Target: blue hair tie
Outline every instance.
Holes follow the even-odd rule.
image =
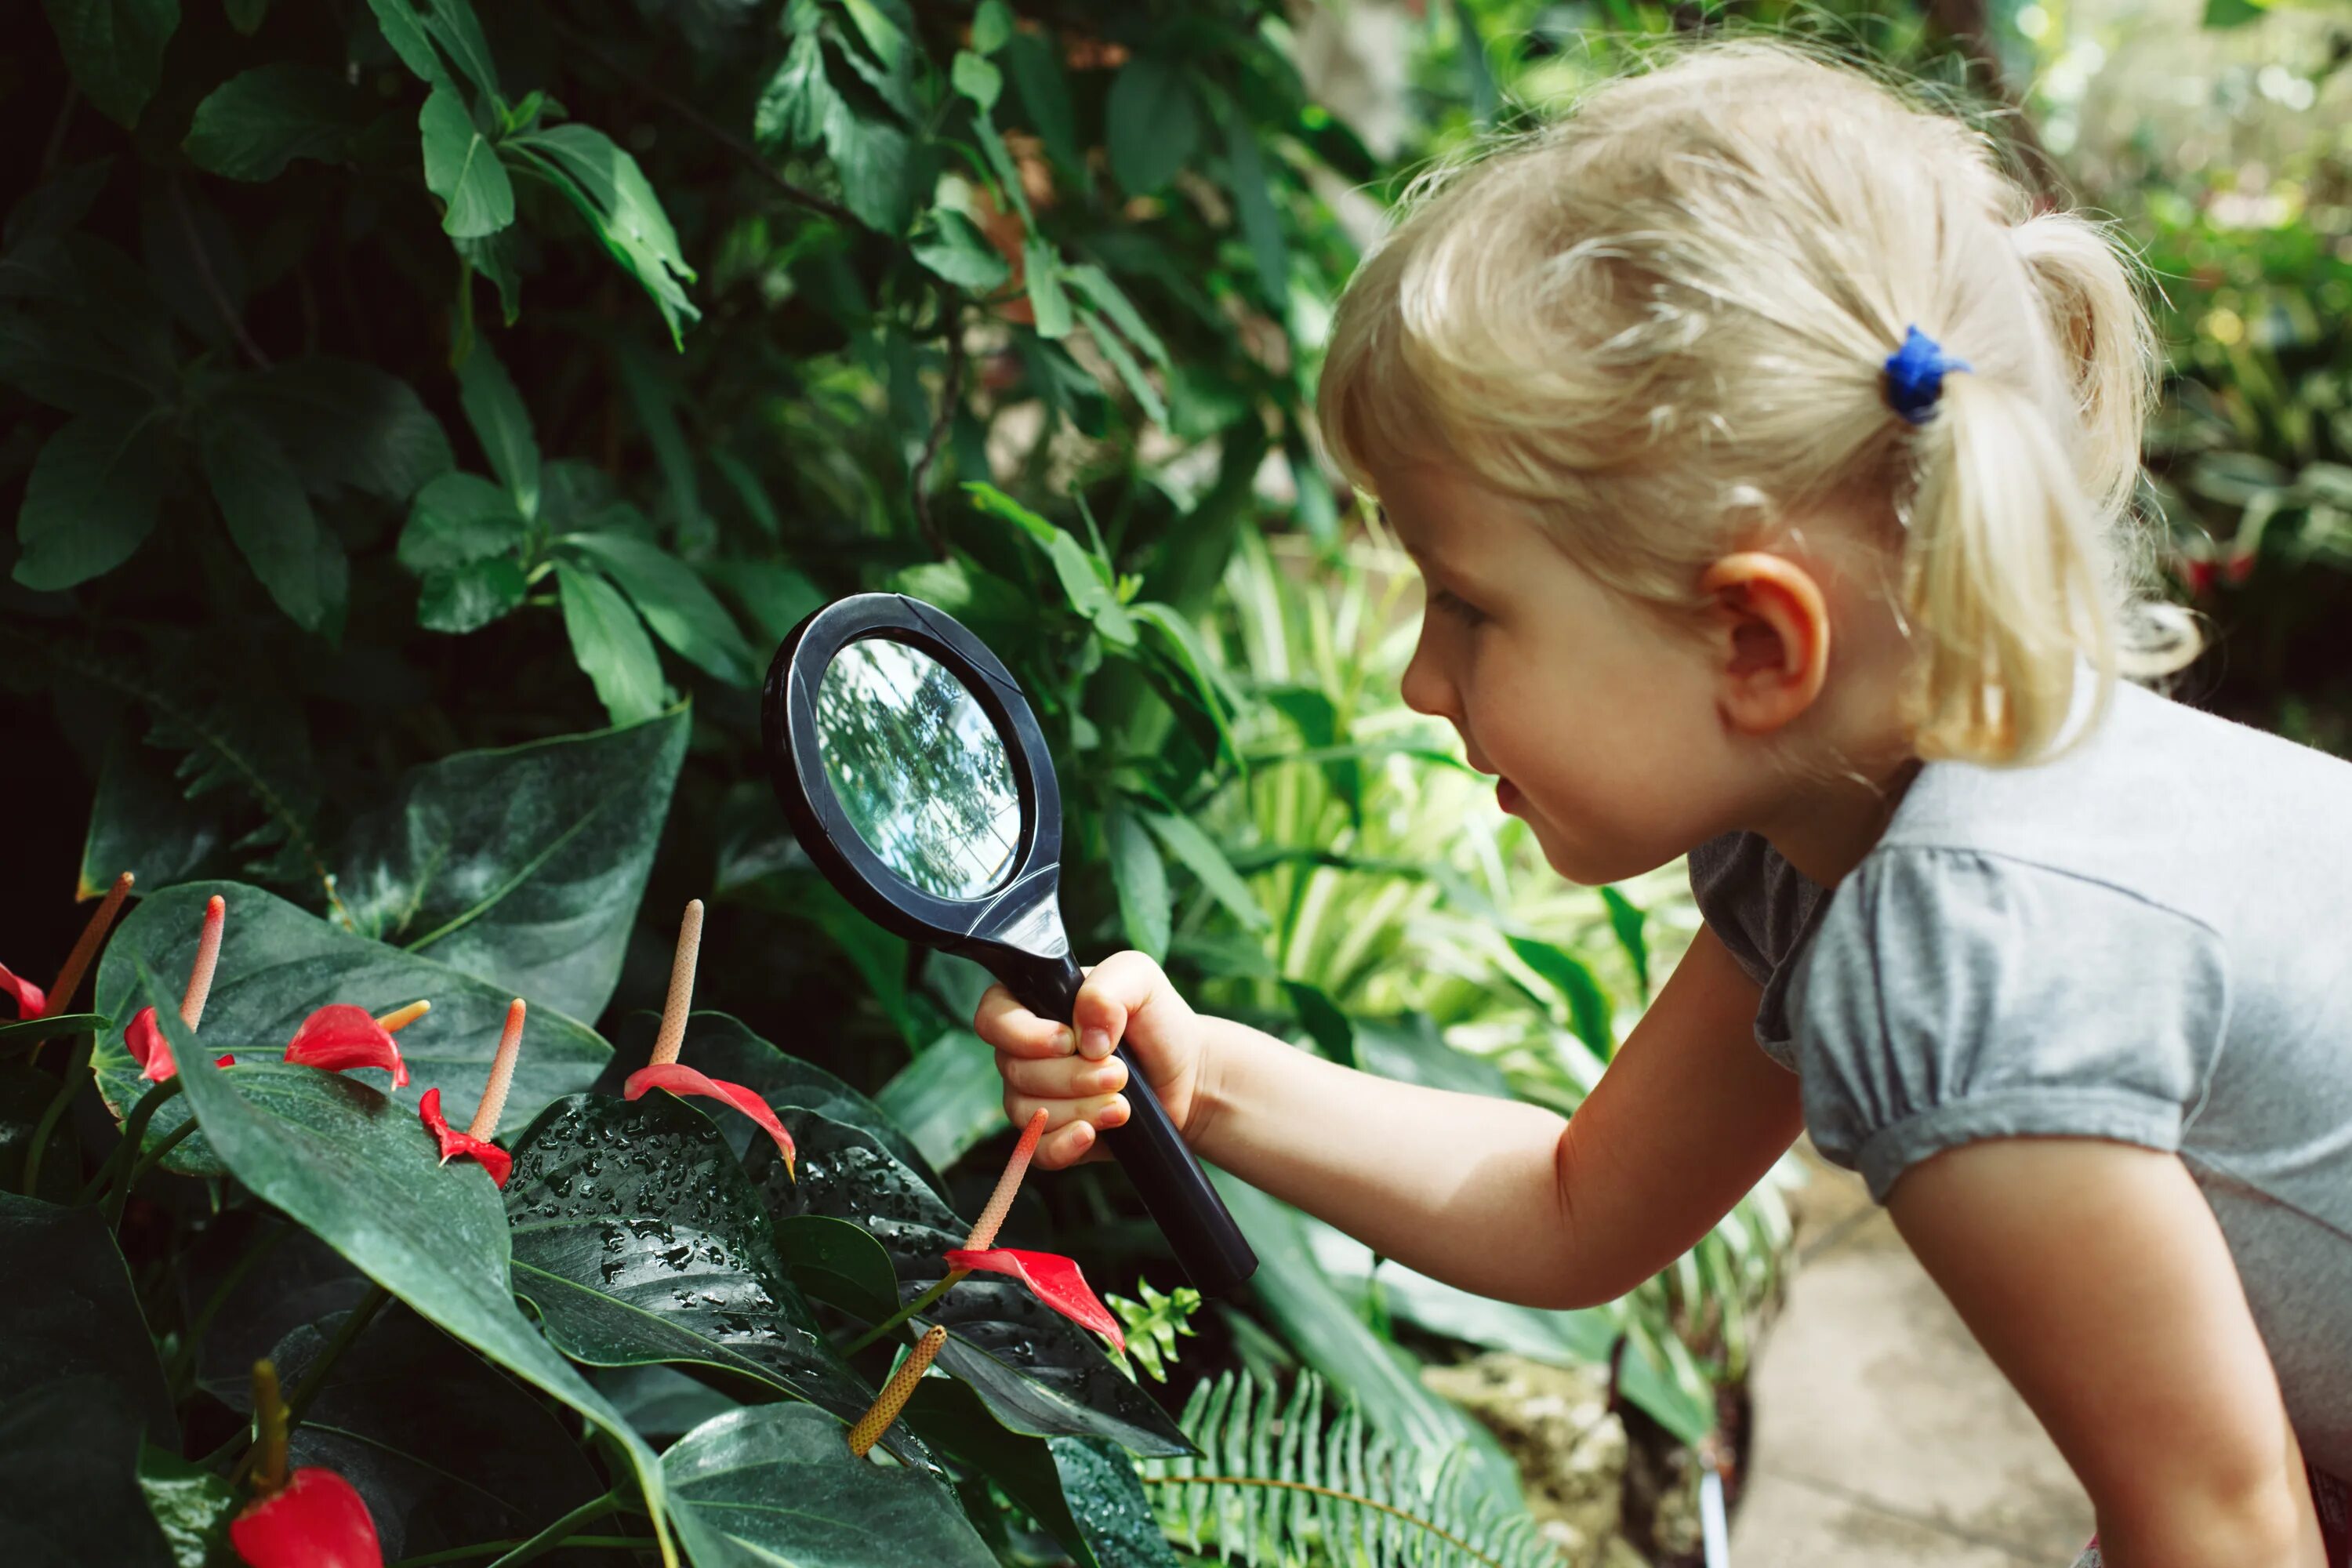
[[[1903,419],[1915,426],[1925,424],[1939,399],[1944,374],[1954,371],[1967,372],[1972,368],[1967,361],[1948,355],[1915,324],[1908,326],[1903,344],[1884,362],[1887,403]]]

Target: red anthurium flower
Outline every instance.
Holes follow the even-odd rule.
[[[230,1522],[230,1537],[236,1552],[250,1568],[383,1568],[381,1544],[364,1500],[352,1485],[333,1470],[316,1467],[295,1469],[282,1489],[256,1499]]]
[[[680,1096],[697,1095],[717,1099],[749,1116],[772,1137],[786,1163],[788,1172],[796,1177],[794,1141],[761,1096],[741,1085],[710,1079],[692,1068],[673,1061],[651,1064],[631,1074],[625,1083],[625,1099],[633,1100],[657,1088]]]
[[[304,1020],[287,1047],[283,1060],[339,1072],[373,1067],[391,1071],[393,1088],[406,1086],[410,1076],[391,1033],[363,1008],[351,1004],[333,1004],[316,1010]]]
[[[135,1060],[142,1065],[142,1079],[158,1082],[169,1079],[176,1074],[176,1063],[168,1041],[157,1025],[154,1007],[147,1006],[135,1015],[126,1031],[126,1044]],[[216,1067],[235,1066],[234,1054],[225,1054],[214,1059]]]
[[[946,1262],[952,1269],[997,1271],[1024,1280],[1041,1300],[1072,1321],[1110,1340],[1116,1348],[1125,1350],[1122,1327],[1087,1285],[1076,1262],[1064,1256],[1003,1247],[985,1250],[957,1249],[946,1254]]]
[[[46,994],[40,986],[17,976],[0,964],[0,991],[5,991],[15,999],[20,1019],[30,1020],[47,1016],[47,1002]]]
[[[503,1189],[511,1172],[511,1155],[495,1144],[450,1127],[441,1109],[441,1091],[437,1087],[425,1091],[418,1105],[423,1124],[437,1138],[443,1164],[458,1154],[473,1158],[489,1173],[495,1184]]]

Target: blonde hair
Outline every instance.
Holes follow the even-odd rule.
[[[1703,567],[1727,551],[1771,541],[1826,507],[1874,517],[1899,557],[1899,609],[1915,648],[1906,713],[1920,754],[2019,763],[2048,754],[2067,718],[2077,660],[2089,660],[2102,711],[2116,679],[2177,669],[2198,650],[2185,615],[2134,598],[2133,509],[2142,425],[2156,387],[2157,345],[2125,259],[2102,226],[2071,212],[2039,212],[1983,134],[1854,68],[1780,43],[1739,40],[1689,46],[1666,64],[1601,84],[1558,121],[1421,179],[1400,222],[1360,267],[1339,304],[1321,378],[1318,413],[1327,446],[1351,481],[1369,489],[1374,466],[1431,459],[1464,468],[1486,489],[1525,504],[1577,561],[1615,589],[1659,605],[1696,609]],[[1946,374],[1936,412],[1915,428],[1887,404],[1883,365],[1913,323],[1972,368]]]

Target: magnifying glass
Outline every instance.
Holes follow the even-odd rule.
[[[763,690],[763,734],[772,781],[788,819],[808,856],[855,908],[896,935],[980,962],[1037,1015],[1069,1024],[1083,974],[1072,956],[1058,903],[1061,805],[1055,774],[1038,723],[1007,668],[969,630],[938,608],[900,595],[867,594],[838,600],[805,618],[779,647]],[[1128,1067],[1129,1122],[1102,1133],[1195,1287],[1208,1297],[1229,1293],[1255,1271],[1257,1258],[1123,1042],[1117,1050]]]

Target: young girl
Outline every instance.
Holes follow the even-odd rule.
[[[1856,1170],[2087,1487],[2112,1568],[2312,1568],[2341,1559],[2342,1496],[2319,1472],[2352,1475],[2352,766],[2120,683],[2183,663],[2194,634],[2128,594],[2124,540],[2156,353],[2125,266],[2091,224],[2033,207],[1973,132],[1849,70],[1778,46],[1711,45],[1593,92],[1566,121],[1433,183],[1353,281],[1336,317],[1319,405],[1330,452],[1383,509],[1430,590],[1405,700],[1449,721],[1560,875],[1588,885],[1630,878],[1686,853],[1706,928],[1576,1116],[1368,1077],[1189,1006],[1148,957],[1122,952],[1094,969],[1066,1030],[992,990],[978,1012],[1016,1122],[1046,1110],[1045,1167],[1081,1160],[1126,1116],[1121,1037],[1199,1154],[1414,1268],[1475,1292],[1550,1309],[1608,1301],[1667,1265],[1712,1226],[1798,1135]]]

